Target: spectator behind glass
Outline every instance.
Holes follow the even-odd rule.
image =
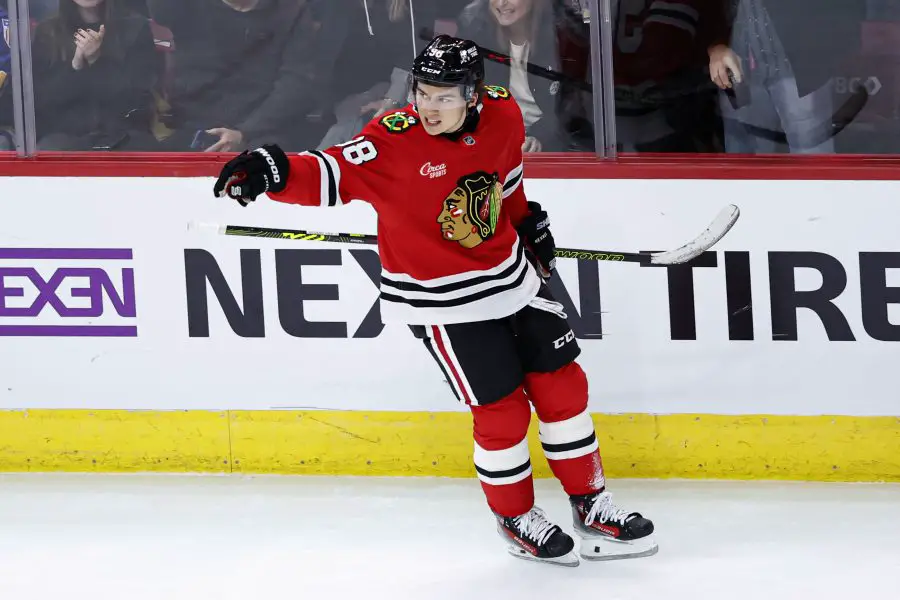
[[[276,143],[288,149],[314,146],[321,136],[321,130],[314,133],[306,118],[319,102],[315,74],[319,51],[314,44],[314,29],[305,0],[148,0],[151,15],[156,23],[170,30],[174,38],[174,79],[168,95],[173,117],[165,124],[176,131],[164,142],[168,150],[237,151],[267,143]]]
[[[323,149],[352,139],[369,120],[389,110],[401,108],[407,104],[407,67],[428,41],[418,39],[413,30],[412,17],[418,29],[434,27],[434,5],[433,1],[409,0],[327,0],[328,11],[324,15],[321,33],[329,42],[328,52],[332,54],[332,63],[322,70],[330,74],[327,84],[323,81],[323,87],[326,91],[329,117],[333,112],[333,125],[317,147]]]
[[[15,146],[13,135],[13,112],[11,82],[10,22],[8,13],[6,0],[0,0],[0,32],[2,36],[0,40],[0,151],[14,150]]]
[[[591,151],[593,147],[593,135],[581,110],[579,86],[565,79],[562,74],[566,70],[559,53],[557,28],[562,26],[557,17],[550,0],[476,0],[467,6],[459,18],[459,35],[474,41],[486,50],[511,56],[511,66],[485,59],[486,84],[507,87],[521,107],[526,128],[526,140],[523,146],[525,152]],[[528,63],[553,71],[555,77],[546,77],[526,72]]]
[[[721,123],[718,117],[717,88],[709,81],[707,49],[715,33],[723,27],[719,4],[724,0],[612,0],[613,36],[612,42],[616,120],[617,149],[624,152],[722,152]]]
[[[711,80],[721,89],[720,105],[724,121],[726,153],[775,153],[778,149],[777,143],[757,134],[752,127],[785,132],[790,153],[834,153],[834,138],[821,142],[810,137],[828,125],[834,112],[833,81],[841,62],[859,49],[861,23],[865,14],[865,3],[860,0],[726,0],[727,34],[709,49],[709,68]],[[734,75],[735,87],[729,80],[729,70]]]
[[[150,132],[152,112],[152,93],[157,71],[157,59],[148,20],[138,15],[117,10],[115,0],[61,0],[58,14],[39,23],[34,33],[33,58],[36,126],[39,150],[153,150],[156,141]]]

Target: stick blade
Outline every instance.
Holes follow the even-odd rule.
[[[710,248],[725,236],[737,221],[740,215],[740,210],[736,205],[730,204],[723,208],[713,221],[697,238],[678,248],[653,254],[650,259],[651,264],[669,265],[682,264],[695,258]]]

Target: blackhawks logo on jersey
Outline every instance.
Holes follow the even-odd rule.
[[[441,229],[441,235],[445,240],[457,242],[464,248],[473,248],[492,237],[496,229],[499,218],[502,201],[502,185],[499,181],[497,173],[490,174],[482,171],[460,177],[455,188],[446,198],[442,204],[442,210],[437,219]]]
[[[418,122],[417,118],[404,112],[395,112],[387,114],[380,119],[380,123],[391,133],[401,133],[407,130]]]
[[[509,99],[511,95],[509,91],[505,88],[501,86],[489,85],[485,87],[485,91],[489,97],[496,100],[500,99],[504,100]]]

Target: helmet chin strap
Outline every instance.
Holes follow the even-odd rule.
[[[480,120],[480,113],[479,106],[477,103],[476,105],[467,107],[466,115],[459,127],[451,131],[446,132],[441,135],[452,140],[458,140],[463,134],[473,132],[476,128]]]
[[[447,131],[448,134],[452,134],[458,131],[464,127],[467,119],[469,118],[470,107],[467,106],[466,109],[458,123],[453,129]]]

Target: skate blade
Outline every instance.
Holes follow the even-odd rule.
[[[509,554],[517,558],[530,561],[549,564],[556,566],[577,567],[580,563],[578,556],[571,552],[560,557],[552,558],[539,558],[518,547],[509,546],[507,549]]]
[[[587,537],[581,539],[580,556],[586,560],[593,561],[603,561],[640,558],[655,555],[658,551],[658,546],[653,535],[635,540],[624,541],[603,537]]]

